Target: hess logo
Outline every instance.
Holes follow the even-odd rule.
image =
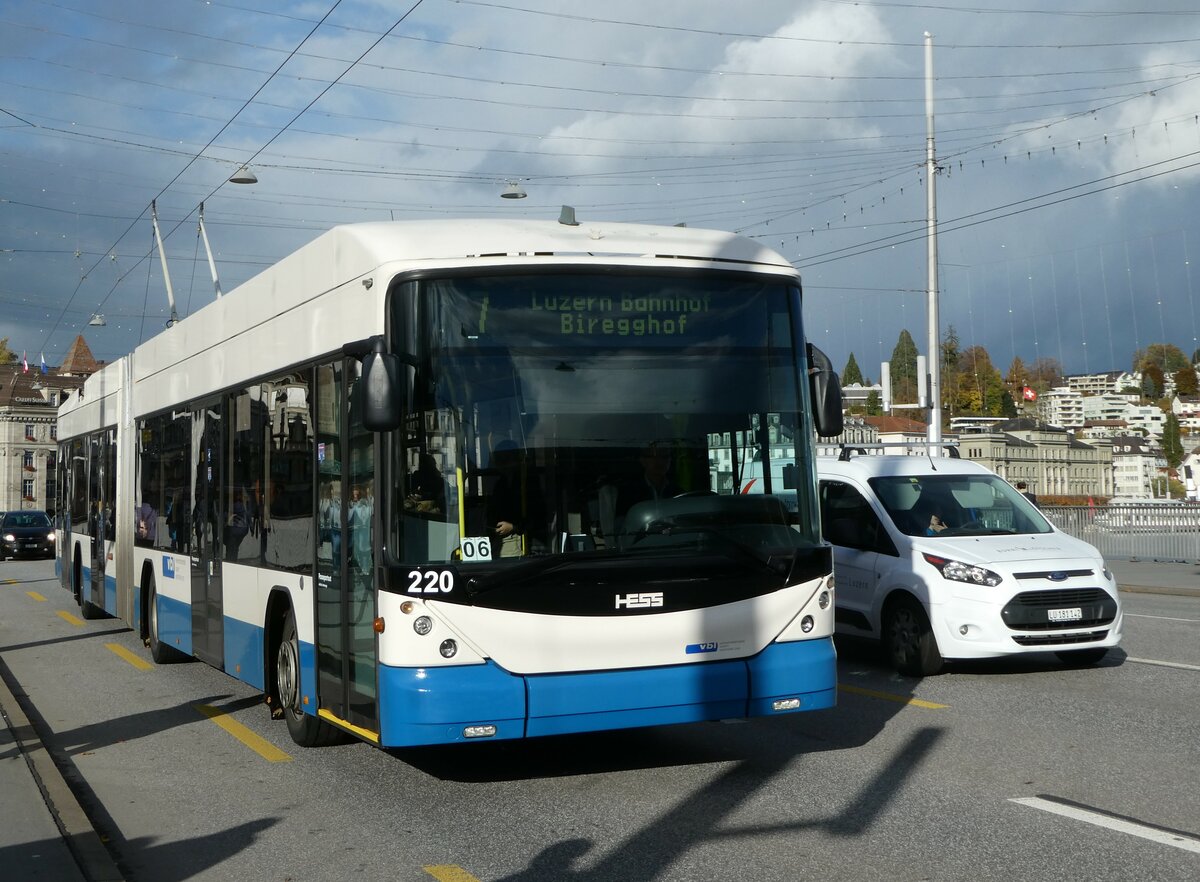
[[[664,596],[662,592],[655,592],[651,593],[631,593],[623,596],[615,595],[615,609],[637,609],[657,607],[662,607]]]

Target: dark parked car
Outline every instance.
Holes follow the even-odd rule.
[[[54,527],[46,511],[7,511],[0,522],[0,559],[11,557],[41,557],[54,558],[56,548]]]

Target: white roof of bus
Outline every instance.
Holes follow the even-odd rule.
[[[777,252],[752,240],[728,232],[680,227],[598,222],[582,222],[573,226],[552,221],[468,219],[456,220],[380,222],[345,225],[331,229],[299,250],[328,250],[338,260],[362,274],[387,261],[440,261],[482,257],[517,256],[653,256],[728,261],[793,269]]]

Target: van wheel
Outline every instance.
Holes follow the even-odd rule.
[[[910,599],[899,599],[889,604],[885,611],[882,631],[884,647],[890,664],[902,674],[919,677],[935,675],[943,670],[944,660],[940,654],[927,616],[919,603]]]
[[[1095,648],[1058,651],[1054,654],[1063,662],[1070,665],[1087,666],[1097,664],[1106,656],[1108,648]]]
[[[275,672],[275,686],[290,735],[296,744],[306,747],[319,747],[338,743],[344,740],[341,731],[316,716],[304,713],[301,699],[299,645],[294,613],[288,609],[276,657]]]

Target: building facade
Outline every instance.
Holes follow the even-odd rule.
[[[62,366],[55,368],[27,367],[17,361],[0,366],[0,511],[41,510],[54,514],[57,506],[57,408],[64,395],[81,387],[85,378],[99,366],[80,335],[72,346]]]

